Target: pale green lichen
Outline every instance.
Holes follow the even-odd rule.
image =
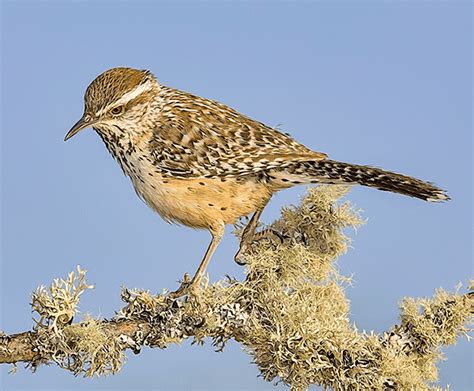
[[[94,287],[86,284],[85,277],[85,271],[78,266],[77,273],[73,272],[69,273],[67,279],[55,279],[49,288],[41,286],[32,294],[32,310],[40,315],[40,320],[35,320],[36,325],[33,329],[38,330],[46,328],[58,332],[62,326],[72,321],[73,317],[77,313],[80,296],[88,289],[92,289]]]
[[[414,389],[419,390],[438,389],[434,383],[437,379],[436,363],[441,359],[440,346],[451,344],[461,335],[467,335],[466,323],[472,319],[472,301],[470,296],[438,290],[433,299],[405,299],[402,304],[401,324],[382,335],[360,332],[349,321],[349,304],[343,288],[351,280],[338,274],[334,261],[347,250],[350,240],[343,234],[346,228],[359,226],[363,221],[348,202],[336,202],[347,193],[347,187],[324,186],[310,190],[298,206],[285,208],[281,217],[270,226],[284,238],[283,244],[265,240],[255,243],[246,257],[246,279],[241,282],[231,278],[209,285],[205,283],[199,301],[189,296],[174,300],[165,294],[153,295],[147,291],[123,289],[122,298],[126,304],[114,319],[143,322],[149,326],[146,332],[142,330],[126,337],[128,345],[138,351],[140,345],[162,348],[190,337],[198,344],[210,337],[217,350],[222,350],[229,339],[236,339],[252,357],[265,380],[283,382],[296,390],[305,389],[313,383],[336,390],[359,389]],[[56,283],[55,294],[46,295],[43,287],[34,297],[35,309],[40,314],[39,329],[42,352],[75,373],[83,372],[89,376],[116,372],[124,360],[121,351],[125,346],[107,334],[100,321],[89,318],[79,324],[68,325],[76,309],[78,296],[69,279],[67,284]],[[56,292],[64,288],[63,295]]]
[[[117,341],[109,336],[105,330],[101,321],[92,318],[88,316],[81,322],[72,324],[73,318],[78,312],[79,297],[87,290],[94,287],[87,284],[85,279],[86,271],[78,267],[77,272],[71,272],[66,279],[55,279],[48,289],[43,286],[39,287],[32,295],[32,308],[40,317],[36,322],[34,329],[37,333],[34,346],[37,356],[31,363],[33,370],[40,364],[52,360],[62,367],[69,370],[75,374],[83,373],[87,376],[99,375],[118,372],[125,357]]]

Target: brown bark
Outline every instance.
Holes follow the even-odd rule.
[[[19,362],[31,362],[36,358],[37,354],[34,347],[38,332],[32,331],[22,333],[7,335],[0,335],[0,364],[11,364]],[[111,338],[118,338],[126,336],[132,338],[140,329],[145,335],[150,332],[150,327],[145,321],[120,320],[122,321],[103,321],[104,330],[109,334]],[[123,349],[132,347],[125,342],[123,345]]]

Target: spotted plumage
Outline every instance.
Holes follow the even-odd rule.
[[[167,87],[161,87],[159,101],[160,118],[155,126],[150,144],[150,150],[154,158],[155,165],[165,172],[177,178],[189,178],[202,177],[206,178],[239,177],[267,171],[273,168],[285,168],[292,162],[324,159],[327,155],[312,151],[289,136],[247,117],[224,105],[212,100],[201,98],[191,94]]]
[[[208,229],[214,237],[191,285],[197,286],[214,250],[222,237],[225,225],[234,223],[241,216],[254,214],[242,237],[241,249],[253,239],[260,213],[275,192],[301,183],[353,183],[407,195],[429,201],[441,201],[449,199],[446,194],[431,183],[369,166],[363,166],[329,160],[324,153],[312,151],[289,136],[237,112],[224,104],[161,85],[150,72],[126,68],[114,68],[98,76],[87,88],[85,96],[85,109],[82,119],[69,131],[66,140],[83,128],[92,127],[99,135],[126,175],[130,177],[138,195],[166,220],[197,228]]]

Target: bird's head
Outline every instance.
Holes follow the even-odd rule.
[[[157,93],[159,89],[159,84],[151,72],[144,70],[138,70],[130,68],[112,68],[99,75],[87,88],[84,98],[85,106],[83,115],[79,121],[72,127],[65,137],[65,141],[72,137],[81,130],[89,127],[93,127],[97,129],[118,127],[116,128],[127,130],[133,127],[147,111],[153,98]]]

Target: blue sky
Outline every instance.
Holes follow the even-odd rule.
[[[97,288],[82,297],[81,310],[109,318],[119,306],[120,285],[160,291],[164,287],[176,288],[176,281],[186,271],[193,273],[209,240],[208,233],[166,224],[140,201],[96,134],[86,130],[65,145],[62,137],[82,113],[84,90],[93,78],[109,67],[126,66],[151,69],[162,83],[223,102],[256,119],[289,132],[312,149],[328,153],[333,159],[378,166],[430,180],[449,190],[453,200],[441,206],[360,187],[353,189],[348,198],[362,210],[369,223],[352,234],[352,249],[337,262],[342,272],[353,276],[355,284],[346,291],[352,302],[351,318],[360,329],[382,332],[398,321],[398,304],[404,296],[431,296],[437,287],[452,289],[459,282],[466,283],[472,275],[472,73],[471,3],[467,1],[317,2],[118,2],[2,1],[2,121],[1,329],[10,333],[31,329],[30,294],[35,288],[82,265]],[[285,389],[257,379],[258,371],[238,345],[231,342],[224,353],[215,353],[209,345],[172,347],[166,350],[147,350],[130,358],[119,375],[94,380],[77,378],[53,366],[40,368],[35,375],[20,368],[15,376],[7,375],[7,367],[0,368],[1,389],[63,389],[262,390]],[[445,349],[447,361],[440,365],[441,385],[451,384],[453,390],[472,390],[472,346],[462,339],[456,346]],[[229,231],[208,270],[213,281],[227,274],[242,277],[242,270],[231,260],[238,244]],[[264,221],[273,221],[281,206],[297,202],[304,186],[278,194],[263,215]]]

